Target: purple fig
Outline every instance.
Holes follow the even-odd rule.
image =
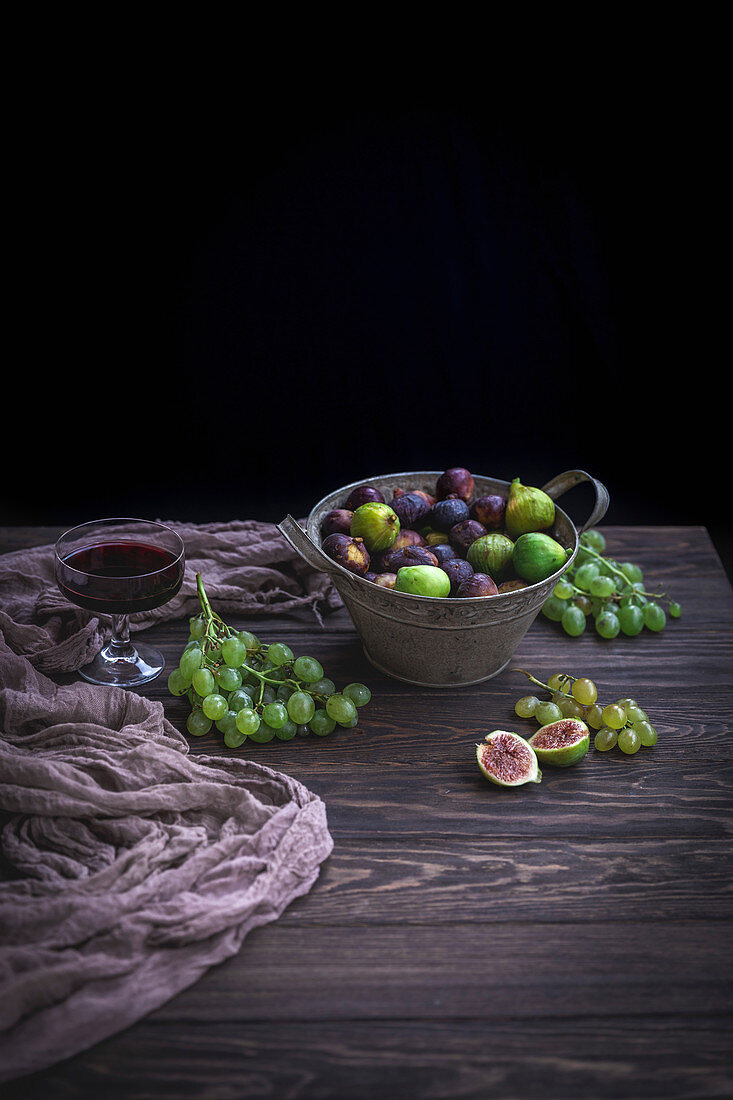
[[[427,547],[409,546],[397,550],[393,548],[384,552],[378,560],[379,572],[397,572],[401,568],[406,566],[425,565],[438,566],[438,559]]]
[[[422,493],[408,492],[394,498],[391,505],[398,517],[402,528],[415,529],[418,525],[418,521],[427,517],[431,509],[431,505]]]
[[[440,531],[447,531],[456,524],[470,518],[469,506],[464,500],[454,494],[452,494],[446,498],[437,502],[433,507],[430,516],[430,523]]]
[[[322,522],[321,529],[321,537],[325,538],[330,535],[336,533],[349,534],[351,523],[353,516],[353,511],[346,509],[335,509],[326,514]]]
[[[456,467],[447,469],[437,480],[436,487],[436,496],[440,501],[454,494],[469,503],[474,493],[475,487],[473,475],[465,468]]]
[[[470,598],[496,595],[499,592],[497,586],[492,578],[486,574],[480,573],[474,573],[474,575],[461,583],[456,593],[457,598]]]
[[[344,507],[349,510],[354,511],[362,504],[370,502],[374,502],[385,503],[385,498],[382,492],[373,486],[367,485],[362,485],[354,488],[350,493],[345,503]]]
[[[449,530],[449,542],[456,550],[458,554],[465,557],[471,544],[479,538],[487,533],[486,528],[476,520],[468,519],[457,524]]]
[[[456,550],[446,542],[444,542],[439,544],[430,546],[431,552],[435,555],[438,560],[439,564],[456,558],[457,556]]]
[[[390,589],[394,589],[398,574],[390,572],[385,572],[377,575],[374,582],[379,586]]]
[[[353,573],[362,576],[369,570],[370,556],[361,538],[355,538],[339,533],[334,533],[326,538],[322,544],[322,550],[327,556]]]
[[[456,596],[460,585],[471,578],[474,573],[473,568],[468,561],[462,558],[455,557],[440,563],[440,568],[448,575],[451,585],[450,596]]]
[[[506,505],[505,499],[498,494],[489,494],[476,499],[471,506],[470,511],[471,518],[476,520],[489,530],[500,528],[503,523]]]
[[[417,531],[409,529],[401,529],[393,544],[393,549],[400,549],[404,547],[413,545],[420,546],[424,546],[426,542],[425,538]]]

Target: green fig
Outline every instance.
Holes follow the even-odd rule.
[[[555,518],[555,505],[552,499],[543,491],[537,488],[525,486],[516,477],[511,483],[505,511],[504,521],[507,534],[512,540],[525,533],[544,530],[552,526]]]
[[[478,764],[485,777],[497,785],[505,787],[516,787],[531,782],[540,783],[542,775],[536,754],[530,743],[516,733],[500,730],[495,730],[485,736],[485,742],[476,745],[476,755]]]
[[[533,584],[545,580],[562,567],[568,559],[568,552],[557,542],[548,535],[541,532],[528,532],[520,536],[515,542],[512,560],[514,569],[519,577]]]
[[[506,536],[498,532],[491,532],[478,538],[470,545],[466,556],[468,561],[475,571],[488,573],[494,579],[500,578],[505,572],[512,559],[515,544]]]
[[[394,510],[386,503],[372,501],[363,504],[355,509],[350,526],[350,534],[352,538],[357,537],[361,538],[370,554],[381,552],[390,548],[394,543],[400,530],[400,521]]]
[[[440,598],[450,596],[450,580],[447,574],[439,567],[428,565],[418,565],[416,566],[404,566],[398,570],[394,590],[412,594]]]
[[[565,767],[575,764],[588,753],[590,742],[590,732],[584,721],[572,718],[565,718],[542,727],[528,740],[541,764]]]

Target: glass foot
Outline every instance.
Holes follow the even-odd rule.
[[[110,644],[102,649],[92,662],[79,669],[79,675],[87,681],[94,684],[133,687],[147,683],[159,675],[165,666],[165,659],[158,650],[147,644],[121,647]]]

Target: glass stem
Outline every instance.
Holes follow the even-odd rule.
[[[129,615],[125,614],[112,616],[112,636],[107,648],[107,652],[110,659],[128,659],[135,655],[135,650],[130,641]]]

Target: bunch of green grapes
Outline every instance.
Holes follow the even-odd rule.
[[[625,697],[603,706],[599,703],[596,684],[586,676],[577,678],[565,673],[555,673],[545,684],[523,669],[513,669],[524,674],[534,684],[549,693],[549,699],[541,699],[535,695],[524,695],[515,702],[515,713],[522,718],[533,718],[541,727],[568,717],[579,719],[595,731],[594,746],[598,751],[605,752],[617,746],[624,754],[633,755],[643,747],[652,747],[657,743],[658,735],[648,716],[633,698]]]
[[[290,647],[280,642],[265,644],[252,632],[233,630],[212,610],[201,578],[197,573],[197,587],[203,611],[190,619],[190,635],[177,667],[168,676],[168,690],[175,696],[187,696],[192,707],[185,726],[191,736],[207,735],[213,724],[222,734],[228,748],[238,748],[248,739],[263,744],[275,738],[285,741],[299,735],[327,736],[338,727],[351,728],[358,724],[358,709],[371,701],[371,691],[365,684],[354,682],[339,691],[315,658],[305,655],[296,657]]]
[[[542,613],[550,620],[558,623],[567,634],[574,637],[583,633],[589,620],[593,619],[596,633],[606,639],[614,639],[619,633],[635,637],[645,629],[658,633],[666,627],[667,617],[678,618],[681,614],[681,605],[663,593],[650,593],[645,588],[642,570],[632,562],[621,563],[603,555],[607,543],[600,531],[590,530],[581,535],[580,546],[573,565],[565,572],[542,607]]]

